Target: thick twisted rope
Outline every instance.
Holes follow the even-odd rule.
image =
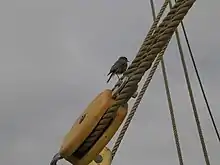
[[[165,0],[165,1],[160,10],[158,14],[149,31],[145,39],[144,40],[144,41],[135,58],[130,65],[126,71],[123,76],[127,76],[127,75],[132,73],[133,71],[137,69],[140,64],[142,59],[143,59],[143,55],[144,55],[148,46],[150,46],[151,43],[149,41],[152,37],[152,35],[154,31],[157,27],[157,25],[159,22],[168,4],[169,0]]]
[[[167,47],[168,44],[168,42],[159,54],[154,63],[144,84],[131,110],[124,124],[118,137],[112,150],[112,159],[113,159],[120,145],[121,141],[122,141],[125,134],[133,118],[140,103],[151,81],[159,63],[161,60]]]
[[[173,7],[170,12],[173,12],[173,9],[177,11],[172,20],[168,25],[166,28],[162,28],[159,32],[163,31],[163,34],[159,33],[158,37],[156,36],[151,47],[148,52],[144,55],[145,57],[142,61],[139,67],[135,72],[130,78],[128,82],[123,89],[120,94],[116,99],[116,104],[113,105],[108,111],[108,112],[112,112],[117,111],[117,108],[121,105],[119,104],[123,104],[128,93],[132,87],[137,85],[140,81],[145,72],[150,68],[153,62],[157,55],[167,43],[169,41],[177,27],[181,21],[195,2],[195,0],[188,0],[184,1],[180,1],[179,6]]]
[[[170,111],[171,118],[175,140],[176,143],[178,156],[180,165],[183,165],[183,160],[182,156],[181,151],[178,134],[176,126],[175,118],[173,110],[172,102],[171,97],[169,90],[168,81],[165,68],[165,65],[163,61],[163,56],[168,44],[168,42],[166,45],[159,54],[156,59],[144,84],[133,106],[128,116],[126,121],[121,130],[118,137],[112,150],[112,159],[113,159],[127,130],[130,124],[143,97],[144,93],[145,93],[154,74],[160,61],[161,61],[162,69],[164,80],[165,87],[167,96],[168,103]],[[156,17],[154,5],[154,4],[153,0],[150,0],[152,11],[153,18],[155,21]],[[169,3],[170,0],[168,0]]]
[[[136,70],[140,67],[140,65],[146,56],[148,56],[147,52],[149,52],[152,47],[152,45],[156,43],[159,36],[161,34],[165,31],[169,23],[171,23],[172,19],[177,13],[178,9],[184,2],[184,0],[178,0],[174,6],[167,15],[162,22],[155,30],[153,34],[154,35],[149,36],[149,38],[146,42],[145,47],[143,49],[144,51],[140,53],[140,57],[139,58],[140,62],[138,63],[133,63],[133,68],[129,67],[126,72],[125,72],[123,76],[125,76],[125,75],[130,77],[134,75]],[[137,57],[133,60],[135,61]],[[148,68],[149,69],[151,66],[148,67]]]
[[[154,63],[144,84],[129,114],[123,126],[115,143],[112,150],[112,159],[114,159],[114,157],[117,151],[118,150],[122,140],[134,116],[141,101],[145,93],[147,88],[149,85],[156,70],[158,65],[161,60],[164,53],[168,44],[167,44],[159,54]],[[154,18],[154,22],[147,37],[147,41],[149,40],[151,36],[149,34],[151,34],[152,36],[153,30],[153,25],[155,25],[154,28],[155,29],[166,8],[168,4],[169,0],[166,0],[161,8],[161,9],[156,19],[156,15]],[[130,67],[133,68],[138,64],[136,63],[140,63],[142,58],[144,54],[144,52],[139,51],[142,53],[138,54],[134,61],[132,61],[135,63],[132,63]],[[137,60],[137,62],[135,62],[136,58]],[[133,64],[135,65],[132,66],[132,64]],[[155,14],[153,11],[152,12]],[[154,23],[156,22],[157,24]],[[138,56],[138,55],[139,55],[139,59]],[[152,7],[152,4],[151,5]]]
[[[173,17],[176,13],[177,9],[183,2],[183,0],[178,0],[174,6],[172,10],[170,10],[170,11],[159,26],[156,28],[153,34],[154,35],[149,35],[148,39],[145,44],[142,51],[139,51],[139,53],[135,58],[132,63],[123,75],[123,76],[127,76],[133,74],[137,70],[140,65],[141,61],[145,58],[146,54],[146,52],[148,52],[151,47],[150,47],[154,42],[155,44],[155,38],[159,36],[158,35],[163,33],[165,29]],[[169,1],[165,1],[166,4]],[[165,11],[165,4],[164,6],[163,5]]]
[[[128,82],[123,89],[120,94],[116,99],[116,103],[106,111],[106,112],[101,119],[96,127],[90,135],[79,148],[76,152],[83,154],[84,153],[88,151],[103,133],[107,127],[108,127],[115,115],[119,107],[124,104],[130,99],[137,88],[137,86],[145,72],[150,68],[153,62],[157,55],[167,43],[169,41],[173,34],[175,30],[181,21],[195,2],[195,0],[184,0],[186,1],[181,0],[183,1],[178,1],[170,11],[167,16],[163,21],[162,23],[166,22],[165,26],[164,27],[160,27],[158,31],[159,31],[158,36],[155,36],[151,45],[152,50],[150,48],[149,52],[145,52],[144,57],[145,57],[141,62],[140,66],[130,78]],[[167,20],[171,20],[172,21],[167,21]],[[154,34],[157,31],[155,30]]]

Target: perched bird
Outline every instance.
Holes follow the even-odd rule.
[[[129,62],[127,58],[123,56],[119,57],[118,59],[111,68],[107,76],[109,76],[108,81],[107,79],[107,83],[109,82],[112,77],[112,76],[117,75],[118,78],[120,77],[118,76],[119,74],[123,74],[127,69],[128,64],[127,63]]]

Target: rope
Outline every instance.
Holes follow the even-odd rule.
[[[146,52],[148,52],[151,47],[151,45],[155,43],[156,42],[155,39],[158,38],[158,35],[163,33],[165,30],[167,26],[171,21],[175,14],[177,14],[177,9],[183,2],[183,0],[178,0],[174,6],[173,10],[168,13],[168,15],[167,15],[159,26],[159,27],[156,28],[153,34],[154,35],[149,35],[148,40],[146,40],[146,42],[143,48],[141,49],[144,51],[139,51],[137,55],[130,66],[128,68],[126,71],[125,73],[124,71],[123,77],[126,76],[133,74],[137,70],[140,65],[142,60],[145,58],[146,54]],[[168,0],[164,2],[167,3],[168,3],[169,0]],[[165,7],[164,9],[165,11],[166,6],[163,7]]]
[[[133,93],[137,90],[138,84],[140,81],[145,72],[150,68],[153,62],[157,55],[168,42],[172,36],[175,30],[181,21],[195,2],[195,0],[178,0],[174,6],[170,11],[163,21],[153,34],[154,38],[150,40],[152,44],[151,44],[149,49],[146,49],[146,51],[140,65],[137,70],[133,73],[132,72],[131,78],[129,75],[129,80],[128,82],[122,90],[120,94],[116,99],[116,101],[114,105],[108,109],[101,119],[96,127],[79,148],[76,152],[83,153],[87,152],[95,143],[109,125],[114,117],[119,107],[127,102],[132,97]],[[156,35],[156,31],[158,31],[158,34]],[[162,27],[161,25],[162,23],[163,25]]]
[[[209,104],[208,99],[205,92],[202,82],[201,78],[200,77],[199,72],[197,68],[193,53],[189,42],[189,39],[188,39],[186,30],[182,21],[181,20],[181,25],[183,32],[187,45],[190,55],[193,65],[194,69],[196,73],[197,78],[199,83],[199,85],[201,89],[204,100],[207,107],[208,112],[210,116],[214,129],[215,130],[218,141],[220,142],[220,137],[217,126],[216,125],[211,109],[210,105]]]
[[[135,102],[121,131],[118,137],[112,150],[112,159],[113,159],[127,130],[132,120],[133,116],[134,116],[139,105],[144,95],[149,84],[152,79],[153,76],[160,61],[164,61],[162,59],[165,51],[168,44],[167,44],[159,54],[152,68],[151,69],[149,74],[138,96]],[[171,97],[170,97],[167,79],[166,76],[164,63],[163,62],[163,67],[162,67],[165,80],[165,84],[167,91],[168,102],[172,116],[171,114],[171,117],[173,125],[174,133],[178,150],[178,154],[180,158],[180,162],[183,162],[181,158],[182,158],[181,153],[180,145],[179,144],[177,131],[175,121],[172,105]],[[151,0],[150,2],[151,4],[153,17],[155,21],[156,18],[154,4],[153,0]],[[164,3],[164,6],[167,6],[169,1],[169,0]],[[166,7],[162,7],[163,9],[164,11]],[[182,165],[183,165],[183,163],[179,163]]]
[[[124,98],[133,86],[137,85],[140,81],[145,72],[150,68],[153,62],[157,55],[162,49],[166,44],[172,36],[173,34],[180,22],[184,17],[192,6],[195,1],[196,0],[191,0],[185,1],[181,0],[183,1],[178,1],[175,7],[171,9],[169,13],[171,13],[175,11],[176,15],[173,16],[172,19],[167,26],[160,29],[159,33],[153,40],[151,45],[147,51],[144,55],[144,59],[142,60],[140,65],[138,68],[131,76],[128,83],[127,83],[119,96],[118,95],[117,101],[123,103]],[[166,17],[163,22],[167,22],[167,18]],[[118,109],[118,107],[117,103],[114,107],[114,104],[112,108],[117,106]]]
[[[166,75],[165,66],[162,58],[166,49],[167,45],[166,45],[160,53],[157,58],[142,88],[138,97],[135,102],[127,119],[117,139],[112,151],[112,159],[113,159],[125,134],[133,117],[134,116],[140,102],[143,97],[144,93],[145,93],[148,86],[153,76],[160,61],[161,61],[162,65],[162,69],[164,77],[165,86],[167,95],[168,101],[171,117],[173,128],[173,130],[175,138],[178,154],[180,165],[183,165],[183,161],[181,151],[178,135],[177,129],[176,128],[176,124],[173,109],[172,102],[169,90],[167,77]],[[155,12],[155,10],[153,0],[150,1],[151,4],[153,17],[154,17],[154,21],[156,19]]]
[[[140,103],[142,99],[144,94],[145,94],[146,90],[150,83],[156,70],[158,65],[162,58],[162,56],[163,56],[168,44],[165,45],[165,46],[159,54],[155,61],[154,65],[153,65],[147,78],[137,98],[128,116],[118,137],[112,150],[112,159],[113,159],[120,145],[121,141],[122,141],[125,134],[133,118]]]
[[[185,61],[183,53],[183,51],[180,41],[179,33],[177,29],[175,32],[178,46],[180,54],[182,64],[187,85],[189,94],[191,101],[193,111],[197,127],[201,143],[206,164],[209,165],[210,165],[210,163],[207,150],[202,131],[199,118],[196,106],[194,99],[194,98],[191,86],[190,81],[188,74],[188,72]],[[170,7],[172,7],[171,1],[170,3]]]
[[[160,10],[158,14],[149,31],[142,45],[135,58],[130,65],[124,74],[124,76],[128,76],[127,75],[132,73],[133,71],[137,69],[137,68],[140,64],[146,51],[147,47],[149,47],[151,43],[150,41],[153,37],[152,35],[155,29],[157,30],[156,33],[158,33],[157,25],[159,22],[168,4],[168,1],[170,0],[165,0],[165,1]]]

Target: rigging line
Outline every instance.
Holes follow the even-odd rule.
[[[192,107],[196,123],[198,131],[201,144],[203,151],[204,156],[206,164],[209,165],[210,165],[209,156],[207,151],[205,142],[201,126],[197,110],[196,105],[194,98],[192,89],[188,73],[188,71],[185,60],[182,47],[180,40],[180,38],[178,30],[175,31],[177,43],[179,49],[180,55],[181,60],[185,77],[187,86],[188,87],[188,91],[191,102]],[[170,4],[169,2],[170,7],[172,7],[172,2],[170,1],[169,0]]]
[[[202,81],[200,77],[198,69],[196,65],[195,59],[191,48],[189,40],[187,34],[185,27],[183,23],[183,21],[181,21],[181,25],[183,32],[187,45],[190,55],[193,65],[194,69],[196,73],[197,79],[199,83],[200,89],[201,87],[202,94],[208,110],[212,123],[216,133],[217,137],[220,143],[220,137],[216,123],[209,104],[208,99],[206,95]],[[176,3],[176,0],[175,1]]]
[[[164,64],[163,56],[161,59],[162,74],[163,74],[165,89],[168,103],[171,119],[173,131],[174,136],[175,140],[176,146],[179,162],[180,165],[184,165],[183,160],[181,148],[179,138],[178,132],[176,124],[174,110],[173,108],[171,94],[169,88],[168,79],[166,71],[165,62]],[[156,17],[154,1],[152,0],[150,0],[151,7],[152,11],[153,18],[155,21]]]

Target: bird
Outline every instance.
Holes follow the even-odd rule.
[[[107,79],[107,83],[109,82],[112,77],[112,76],[117,75],[118,78],[120,77],[118,76],[119,74],[123,74],[127,69],[128,63],[129,62],[127,58],[127,57],[122,56],[120,57],[119,57],[117,61],[114,63],[109,72],[107,76],[109,76],[108,81]]]

